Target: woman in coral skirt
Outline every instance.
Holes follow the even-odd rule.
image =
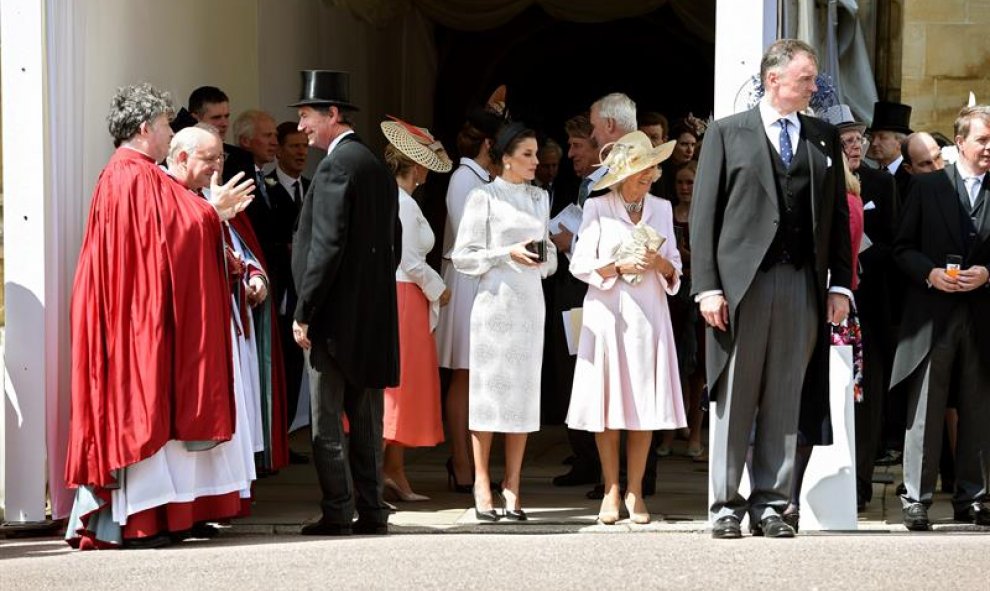
[[[414,493],[404,471],[404,448],[409,447],[430,447],[443,441],[443,431],[437,354],[433,334],[437,322],[439,307],[448,304],[450,293],[439,274],[426,263],[426,256],[434,246],[434,235],[420,208],[411,195],[425,181],[429,171],[450,172],[452,165],[442,146],[427,130],[397,120],[381,122],[382,131],[390,142],[385,151],[385,162],[395,176],[399,189],[399,215],[402,228],[402,255],[396,274],[400,356],[400,384],[396,387],[386,389],[384,397],[384,431],[385,447],[383,473],[386,495],[395,501],[426,501],[428,497]]]

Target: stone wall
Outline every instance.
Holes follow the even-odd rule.
[[[912,126],[915,130],[939,131],[951,137],[953,122],[959,109],[965,105],[970,91],[975,93],[979,103],[990,104],[990,0],[903,0],[903,47],[901,69],[901,101],[913,105]]]

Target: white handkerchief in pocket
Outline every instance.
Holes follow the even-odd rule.
[[[876,204],[872,201],[870,201],[864,204],[864,211],[866,211],[876,209]]]

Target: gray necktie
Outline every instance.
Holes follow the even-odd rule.
[[[584,203],[590,194],[591,181],[590,178],[584,178],[581,182],[579,186],[578,197],[578,205],[583,207]]]
[[[967,179],[966,180],[967,190],[971,208],[976,206],[982,179],[981,177],[972,177]]]
[[[265,182],[265,178],[262,171],[256,169],[256,187],[258,191],[262,196],[267,206],[271,207],[271,204],[268,196]]]

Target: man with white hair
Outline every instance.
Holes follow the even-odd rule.
[[[281,358],[281,346],[274,327],[275,312],[268,297],[270,283],[258,240],[244,215],[235,215],[224,226],[225,252],[232,281],[231,301],[233,308],[231,331],[233,341],[232,354],[235,371],[235,392],[243,398],[246,422],[242,429],[250,435],[252,453],[259,452],[258,467],[263,472],[276,470],[286,464],[287,445],[285,423],[285,410],[282,367],[275,358]],[[209,184],[213,175],[219,174],[222,164],[222,143],[215,127],[203,123],[181,130],[173,140],[167,161],[169,173],[194,194],[210,199]]]
[[[611,93],[599,99],[592,104],[590,111],[590,120],[592,127],[592,137],[600,149],[617,140],[628,133],[637,130],[636,104],[626,95],[622,93]],[[582,180],[579,189],[579,204],[583,205],[584,200],[591,195],[590,187],[608,172],[608,168],[604,166],[599,166]]]

